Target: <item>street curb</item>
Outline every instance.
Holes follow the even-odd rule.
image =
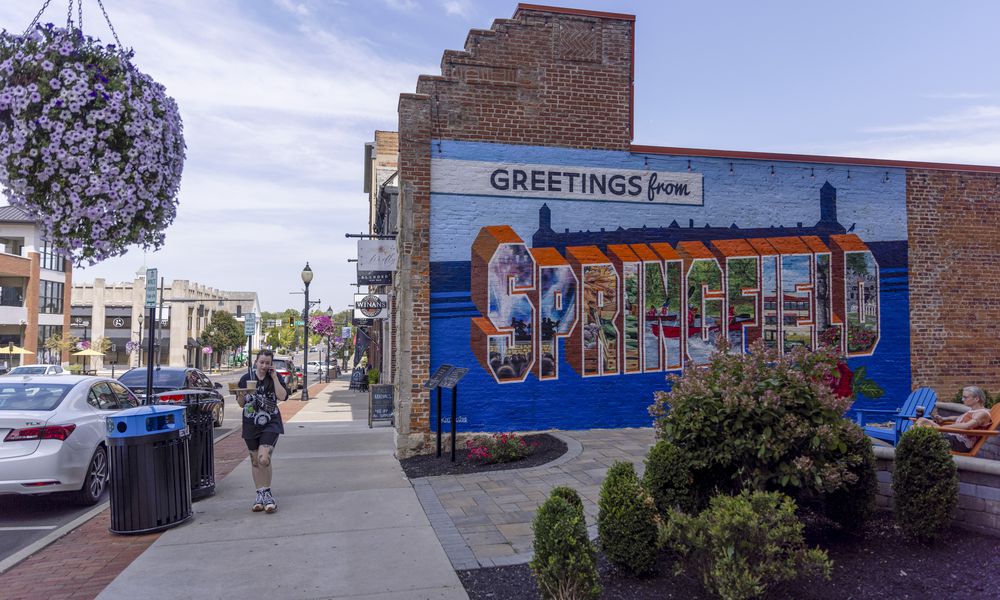
[[[42,550],[108,509],[110,505],[110,501],[105,501],[74,520],[51,532],[41,539],[8,557],[0,561],[0,575],[16,566],[36,553]],[[238,427],[234,427],[214,440],[212,445],[217,444],[237,431]]]
[[[109,508],[110,503],[106,501],[69,523],[50,533],[46,536],[0,562],[0,574],[4,573],[38,552],[87,522]]]

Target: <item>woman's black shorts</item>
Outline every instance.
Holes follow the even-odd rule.
[[[269,431],[263,431],[257,436],[250,438],[243,438],[250,452],[256,451],[262,445],[275,446],[279,435],[277,432]]]

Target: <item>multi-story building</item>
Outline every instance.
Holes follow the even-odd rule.
[[[69,306],[72,275],[71,262],[56,254],[42,238],[39,226],[22,211],[13,206],[0,207],[0,344],[5,352],[11,343],[33,353],[24,355],[9,355],[0,353],[0,361],[9,365],[45,362],[62,363],[69,361],[69,353],[45,349],[45,341],[56,334],[61,336],[69,329],[69,312],[63,309]]]
[[[142,341],[142,360],[145,364],[151,328],[154,343],[154,364],[203,367],[208,365],[201,337],[216,311],[227,311],[242,323],[247,313],[261,314],[257,292],[241,292],[225,291],[184,280],[174,280],[167,285],[161,281],[157,316],[151,327],[145,303],[145,270],[141,269],[133,282],[107,284],[103,278],[75,286],[71,317],[71,334],[82,339],[97,340],[103,337],[111,341],[111,348],[103,359],[97,358],[93,366],[138,366],[141,352],[126,353],[126,343]],[[258,318],[253,339],[258,341],[261,331],[261,322]]]

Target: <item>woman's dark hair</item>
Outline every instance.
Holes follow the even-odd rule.
[[[268,349],[262,349],[258,351],[257,358],[258,359],[262,356],[267,356],[272,358],[273,360],[274,353],[272,350]]]

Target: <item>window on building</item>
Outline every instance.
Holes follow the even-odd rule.
[[[47,243],[49,242],[44,242],[40,255],[41,264],[41,268],[62,272],[65,270],[65,259],[61,256],[55,253],[54,248]]]
[[[19,307],[24,306],[24,293],[25,279],[17,277],[0,277],[0,305],[5,306],[12,306]]]
[[[39,312],[45,314],[59,314],[63,313],[64,296],[64,283],[42,280],[39,285],[40,291],[40,299]]]

